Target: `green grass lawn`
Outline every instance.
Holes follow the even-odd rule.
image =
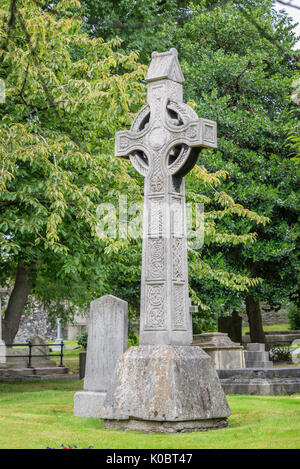
[[[82,381],[68,381],[52,380],[50,381],[0,383],[0,448],[42,449],[48,447],[59,448],[62,444],[86,448],[91,445],[95,448],[111,449],[126,448],[180,449],[201,448],[300,448],[300,395],[286,396],[227,396],[233,414],[229,420],[229,428],[221,430],[170,435],[162,434],[145,434],[137,432],[127,432],[104,430],[100,419],[86,419],[73,416],[73,393],[82,388]]]
[[[265,332],[270,331],[283,331],[290,330],[290,325],[287,323],[283,324],[267,325],[262,326]],[[245,332],[249,332],[249,328],[248,326],[244,326],[242,329],[242,333],[243,335],[247,333]]]

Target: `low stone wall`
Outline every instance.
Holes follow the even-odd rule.
[[[294,340],[300,339],[300,331],[294,331],[288,330],[290,331],[271,331],[265,332],[266,345],[268,349],[271,347],[285,346],[290,345],[292,344]],[[250,343],[250,336],[248,333],[242,337],[242,343],[244,346],[249,343]]]
[[[263,325],[267,325],[282,324],[288,323],[287,311],[286,309],[282,309],[278,311],[264,311],[262,307],[262,317]],[[241,315],[243,320],[243,326],[248,326],[248,319],[246,313],[242,313]]]
[[[55,340],[57,328],[52,326],[49,321],[48,314],[45,310],[43,310],[39,304],[34,306],[30,315],[23,315],[21,318],[20,325],[18,333],[15,338],[15,343],[21,343],[25,342],[35,335],[39,335],[49,341],[51,340]]]

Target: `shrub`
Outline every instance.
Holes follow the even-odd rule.
[[[77,343],[85,349],[87,349],[88,333],[86,332],[84,332],[79,335],[78,335],[76,339],[77,339]]]
[[[279,362],[284,361],[284,362],[292,360],[291,353],[289,349],[285,348],[272,347],[270,350],[270,357],[272,361]]]
[[[292,303],[289,309],[288,314],[289,321],[291,330],[300,330],[300,308],[294,303]]]

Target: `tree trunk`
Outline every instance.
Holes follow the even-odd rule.
[[[7,307],[5,312],[3,328],[3,339],[6,344],[12,344],[17,333],[19,328],[20,320],[23,309],[26,302],[31,289],[32,284],[32,280],[29,271],[30,269],[21,262],[19,262],[17,268],[15,284],[12,292],[9,299]]]
[[[246,311],[248,318],[250,330],[250,337],[252,343],[265,343],[265,336],[263,328],[262,319],[259,301],[255,299],[252,295],[246,296]]]

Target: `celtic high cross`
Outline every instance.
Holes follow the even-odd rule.
[[[196,163],[200,147],[216,148],[217,142],[216,123],[206,119],[200,119],[191,107],[183,103],[182,86],[184,79],[178,60],[176,48],[163,53],[153,52],[152,59],[146,78],[148,82],[148,103],[139,113],[133,122],[130,131],[122,131],[116,133],[115,155],[119,157],[129,157],[132,164],[139,173],[145,177],[144,194],[142,279],[141,284],[140,344],[190,345],[192,341],[192,326],[188,288],[187,249],[185,211],[185,190],[183,177],[191,170]]]

